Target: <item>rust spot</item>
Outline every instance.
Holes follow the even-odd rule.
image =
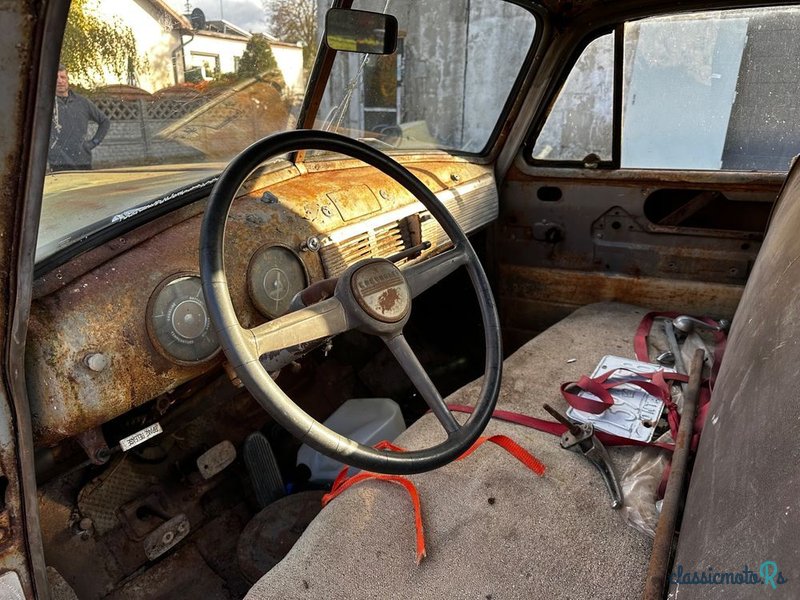
[[[656,310],[671,310],[693,314],[733,315],[742,294],[743,286],[684,280],[641,277],[587,271],[502,265],[499,272],[498,298],[505,327],[524,330],[541,331],[581,306],[596,302],[613,301],[639,305]]]
[[[378,302],[381,310],[383,314],[392,311],[397,303],[401,299],[397,288],[392,287],[383,292],[379,297]]]
[[[168,361],[155,349],[147,333],[147,302],[163,279],[178,272],[199,272],[199,241],[203,202],[198,202],[125,234],[125,245],[117,239],[80,256],[53,273],[44,275],[36,282],[37,297],[31,308],[28,360],[35,443],[47,446],[113,419],[123,413],[220,366],[221,359],[189,367]],[[233,202],[227,227],[225,257],[232,300],[243,327],[253,327],[265,321],[249,298],[246,279],[249,260],[262,245],[276,242],[297,249],[310,237],[323,235],[346,224],[336,210],[320,221],[325,227],[304,219],[306,207],[319,208],[330,204],[329,191],[352,189],[354,182],[385,192],[376,197],[383,210],[392,210],[416,201],[402,186],[373,168],[352,160],[319,161],[319,172],[300,173],[296,167],[261,174],[247,184],[247,191]],[[465,182],[490,172],[491,167],[470,164],[460,159],[436,159],[408,156],[405,163],[431,188],[438,191],[454,172]],[[298,251],[311,283],[322,281],[325,275],[319,253]],[[81,360],[88,350],[108,355],[112,364],[101,373],[90,373]],[[397,289],[383,299],[382,310],[390,312],[400,298]],[[279,202],[267,203],[260,200],[266,190],[277,196]],[[348,198],[339,199],[347,210]]]

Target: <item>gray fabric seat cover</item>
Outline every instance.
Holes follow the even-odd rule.
[[[527,428],[493,420],[485,434],[507,434],[542,461],[548,469],[544,477],[538,477],[502,449],[487,443],[470,456],[436,471],[411,477],[420,491],[428,557],[415,565],[415,533],[411,503],[403,487],[371,480],[354,486],[324,508],[284,560],[258,581],[246,597],[250,600],[301,598],[618,598],[641,597],[652,540],[625,524],[620,513],[609,509],[609,496],[596,470],[583,458],[560,448],[556,437]],[[566,407],[558,392],[559,384],[592,372],[602,356],[610,354],[634,358],[632,343],[636,328],[646,310],[626,305],[608,303],[585,306],[532,340],[505,361],[502,386],[498,407],[550,419],[541,406],[545,401],[564,411]],[[424,448],[443,438],[442,430],[433,416],[427,415],[407,430],[396,443],[408,448]],[[447,401],[473,405],[480,382],[473,382],[452,395]],[[623,472],[633,450],[612,449],[618,475]]]

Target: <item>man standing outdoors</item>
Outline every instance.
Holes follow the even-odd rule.
[[[56,87],[56,96],[51,129],[48,162],[52,171],[77,170],[87,170],[92,168],[92,150],[100,144],[106,135],[110,126],[110,119],[98,109],[96,105],[86,98],[70,90],[67,70],[64,65],[59,65]],[[86,139],[89,121],[95,122],[98,127],[92,139]]]

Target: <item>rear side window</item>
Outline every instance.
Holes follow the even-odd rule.
[[[602,36],[586,48],[562,89],[532,149],[530,158],[541,161],[567,161],[594,166],[594,153],[600,160],[621,168],[757,171],[787,171],[791,158],[800,152],[800,64],[796,59],[800,47],[800,7],[707,12],[655,18],[627,23],[614,34],[625,36],[620,52],[608,51],[613,35]],[[608,84],[620,86],[621,105],[615,108]],[[622,80],[616,83],[610,74],[618,60],[622,62]],[[618,157],[611,150],[614,130],[619,132]],[[564,118],[572,106],[582,108],[572,118]],[[559,147],[551,143],[553,139],[571,141]],[[582,82],[578,88],[570,87],[573,80]]]

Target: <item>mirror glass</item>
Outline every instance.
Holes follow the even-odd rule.
[[[391,54],[396,50],[398,26],[396,18],[391,15],[366,11],[342,9],[330,9],[326,16],[325,40],[328,46],[337,51],[373,54]]]

